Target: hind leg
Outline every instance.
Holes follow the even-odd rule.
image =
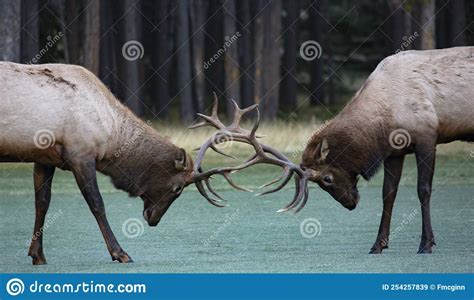
[[[30,246],[28,255],[32,257],[33,265],[39,265],[46,264],[46,260],[43,251],[43,228],[51,197],[51,190],[52,180],[54,175],[55,167],[36,163],[34,165],[34,175],[35,197],[35,207],[36,213],[34,229],[31,245]]]

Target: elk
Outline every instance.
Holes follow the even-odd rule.
[[[233,182],[230,176],[232,172],[246,168],[257,163],[269,163],[282,166],[287,174],[296,169],[302,179],[304,177],[299,168],[273,148],[258,144],[255,132],[258,126],[258,119],[251,133],[240,127],[240,120],[248,111],[258,110],[257,105],[241,110],[234,101],[235,115],[232,124],[226,127],[217,117],[217,99],[216,95],[212,116],[200,115],[204,121],[193,126],[193,128],[210,125],[219,130],[201,146],[195,165],[189,154],[169,141],[137,117],[117,100],[111,92],[90,72],[79,66],[59,64],[25,65],[0,61],[0,126],[0,162],[34,163],[34,179],[36,216],[33,236],[28,253],[34,265],[46,264],[43,248],[43,227],[50,202],[52,181],[56,168],[71,171],[92,213],[96,219],[113,261],[124,263],[132,262],[131,258],[120,246],[107,220],[104,203],[97,184],[96,170],[110,177],[115,188],[125,191],[132,197],[140,197],[144,202],[143,216],[150,226],[156,226],[171,205],[180,195],[185,187],[194,183],[202,195],[214,206],[223,207],[222,198],[215,193],[209,182],[211,175],[220,174],[234,187],[242,189]],[[257,153],[250,160],[239,166],[223,167],[203,171],[202,163],[206,150],[211,149],[223,154],[214,146],[223,141],[220,136],[224,134],[231,137],[236,141],[253,145]],[[208,190],[220,199],[209,198]]]
[[[352,99],[342,111],[311,137],[303,153],[301,166],[309,180],[316,183],[347,209],[353,210],[360,200],[356,182],[361,175],[367,181],[374,175],[382,164],[384,168],[383,199],[383,210],[377,238],[369,253],[381,253],[388,245],[392,210],[396,196],[405,155],[415,153],[418,173],[417,191],[421,207],[422,223],[422,233],[418,253],[431,253],[435,241],[431,224],[430,211],[430,202],[435,164],[436,145],[457,140],[470,142],[474,141],[474,59],[474,47],[458,47],[448,49],[420,51],[406,51],[387,57],[381,62]]]

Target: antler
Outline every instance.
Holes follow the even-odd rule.
[[[260,118],[260,114],[258,108],[258,103],[242,110],[234,100],[231,100],[235,110],[233,120],[229,126],[225,126],[218,118],[218,98],[214,92],[214,103],[211,115],[197,114],[204,120],[190,127],[190,129],[206,126],[211,126],[218,129],[199,149],[195,163],[194,170],[194,182],[199,192],[212,204],[219,207],[226,206],[219,203],[223,198],[212,189],[209,180],[212,175],[219,174],[223,176],[231,186],[237,189],[245,191],[251,191],[235,184],[231,178],[231,174],[254,165],[264,163],[275,165],[283,167],[283,171],[280,176],[261,186],[260,188],[266,187],[281,181],[278,186],[270,190],[257,194],[258,195],[266,195],[280,190],[289,182],[294,174],[296,187],[295,195],[292,201],[285,207],[279,210],[279,212],[291,210],[301,204],[296,210],[296,213],[303,208],[307,201],[308,197],[308,175],[298,166],[289,160],[286,156],[275,149],[269,146],[259,143],[256,133],[259,126]],[[251,145],[255,149],[255,154],[240,165],[228,167],[221,167],[203,171],[202,164],[206,151],[210,148],[220,154],[229,156],[216,148],[215,146],[228,140],[240,142]],[[256,111],[256,121],[251,131],[246,130],[240,127],[240,122],[243,116],[252,111]],[[214,195],[218,199],[214,199],[209,196],[204,186]]]

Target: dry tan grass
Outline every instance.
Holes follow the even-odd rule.
[[[261,125],[258,131],[264,137],[260,140],[264,143],[272,146],[289,155],[291,159],[296,159],[300,158],[308,140],[311,136],[323,123],[314,119],[306,123],[300,122],[286,122],[280,121]],[[155,128],[163,135],[170,138],[172,142],[184,148],[188,151],[198,148],[215,130],[211,128],[202,128],[190,130],[182,126],[170,126],[156,123]],[[469,155],[474,156],[474,143],[454,142],[449,144],[439,145],[437,151],[439,155]],[[247,154],[251,152],[250,148],[240,143],[228,143],[221,146],[225,152],[234,154],[237,153]],[[244,128],[251,128],[252,124],[245,124]],[[210,150],[210,158],[214,158],[216,154],[212,154]]]

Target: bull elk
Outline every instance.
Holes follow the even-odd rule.
[[[368,181],[383,163],[384,169],[383,198],[383,210],[378,234],[370,253],[381,253],[388,245],[389,233],[392,211],[401,175],[405,155],[415,153],[418,172],[417,191],[421,206],[422,220],[422,233],[418,253],[431,253],[435,241],[431,225],[430,210],[430,202],[435,164],[436,144],[448,143],[456,140],[474,142],[474,47],[460,47],[449,49],[421,51],[407,51],[385,58],[377,67],[353,98],[340,113],[314,134],[309,141],[303,154],[301,165],[308,179],[316,183],[350,211],[355,208],[359,200],[357,185],[359,175]]]
[[[232,124],[226,127],[217,117],[217,96],[215,100],[212,116],[199,115],[204,121],[192,127],[211,125],[219,130],[200,148],[195,165],[189,155],[182,149],[174,145],[137,117],[117,100],[111,92],[90,72],[79,66],[58,64],[28,65],[0,62],[0,125],[0,162],[34,162],[35,207],[36,213],[33,237],[29,250],[34,265],[46,264],[43,248],[43,227],[50,202],[52,181],[56,168],[71,171],[91,211],[98,223],[113,261],[124,263],[133,261],[118,243],[106,218],[104,203],[97,184],[96,170],[108,176],[116,188],[127,192],[132,197],[140,197],[144,203],[143,216],[150,226],[156,226],[171,205],[187,185],[194,183],[201,194],[213,205],[222,207],[221,198],[212,188],[209,182],[210,175],[220,174],[234,187],[242,189],[233,182],[230,176],[232,172],[246,168],[257,163],[268,163],[282,166],[286,175],[297,171],[301,179],[303,174],[298,167],[273,148],[257,143],[258,119],[251,132],[240,127],[240,119],[250,110],[258,110],[256,105],[241,110],[234,101],[235,115]],[[255,156],[239,166],[215,168],[203,172],[202,162],[208,148],[221,152],[214,146],[223,141],[221,135],[231,136],[235,141],[251,144],[256,152]],[[214,199],[209,196],[208,191],[220,199]]]

